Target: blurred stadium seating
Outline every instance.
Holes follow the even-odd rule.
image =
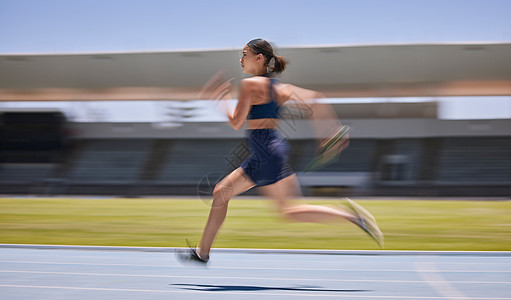
[[[350,147],[340,155],[338,160],[315,172],[303,172],[314,153],[316,142],[312,140],[291,140],[290,163],[297,172],[306,195],[322,194],[321,189],[328,190],[333,195],[355,195],[468,196],[473,195],[502,196],[510,192],[511,180],[511,137],[505,137],[450,137],[446,138],[402,139],[352,139]],[[233,170],[235,162],[230,155],[244,143],[243,139],[220,140],[214,139],[130,139],[110,140],[99,139],[83,141],[66,156],[73,158],[61,163],[0,163],[0,192],[16,194],[82,194],[136,196],[147,195],[197,195],[197,185],[205,175],[213,174],[217,179]]]

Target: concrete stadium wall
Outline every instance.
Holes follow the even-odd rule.
[[[511,120],[449,120],[427,119],[349,119],[342,122],[352,127],[350,134],[352,138],[407,138],[463,136],[511,136]],[[240,138],[245,136],[244,130],[235,131],[228,124],[220,122],[200,123],[182,123],[180,127],[169,128],[156,123],[69,123],[69,130],[71,137],[79,139],[104,138],[114,139],[119,138],[189,138],[194,139],[227,138]],[[316,137],[308,121],[300,120],[283,120],[280,124],[280,128],[283,135],[291,139],[308,139]]]

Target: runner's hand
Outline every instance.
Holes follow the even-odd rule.
[[[203,87],[199,93],[199,98],[202,99],[222,100],[225,99],[232,99],[232,82],[235,78],[226,79],[226,72],[223,70],[218,71]]]

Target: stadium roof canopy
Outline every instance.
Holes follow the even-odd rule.
[[[457,43],[453,44],[426,44],[321,46],[281,48],[276,52],[289,60],[288,70],[280,77],[282,81],[321,91],[328,97],[417,97],[495,95],[511,95],[511,43]],[[157,52],[63,54],[0,54],[0,101],[79,100],[176,100],[197,99],[198,90],[220,69],[225,69],[228,75],[239,79],[246,75],[241,73],[239,61],[241,49],[224,49]]]

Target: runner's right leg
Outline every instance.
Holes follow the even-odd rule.
[[[227,213],[228,205],[230,199],[246,191],[255,186],[254,182],[248,178],[241,167],[239,167],[229,174],[216,185],[213,192],[213,200],[208,219],[205,226],[199,246],[199,256],[205,259],[209,257],[210,250],[216,235],[224,221]]]

